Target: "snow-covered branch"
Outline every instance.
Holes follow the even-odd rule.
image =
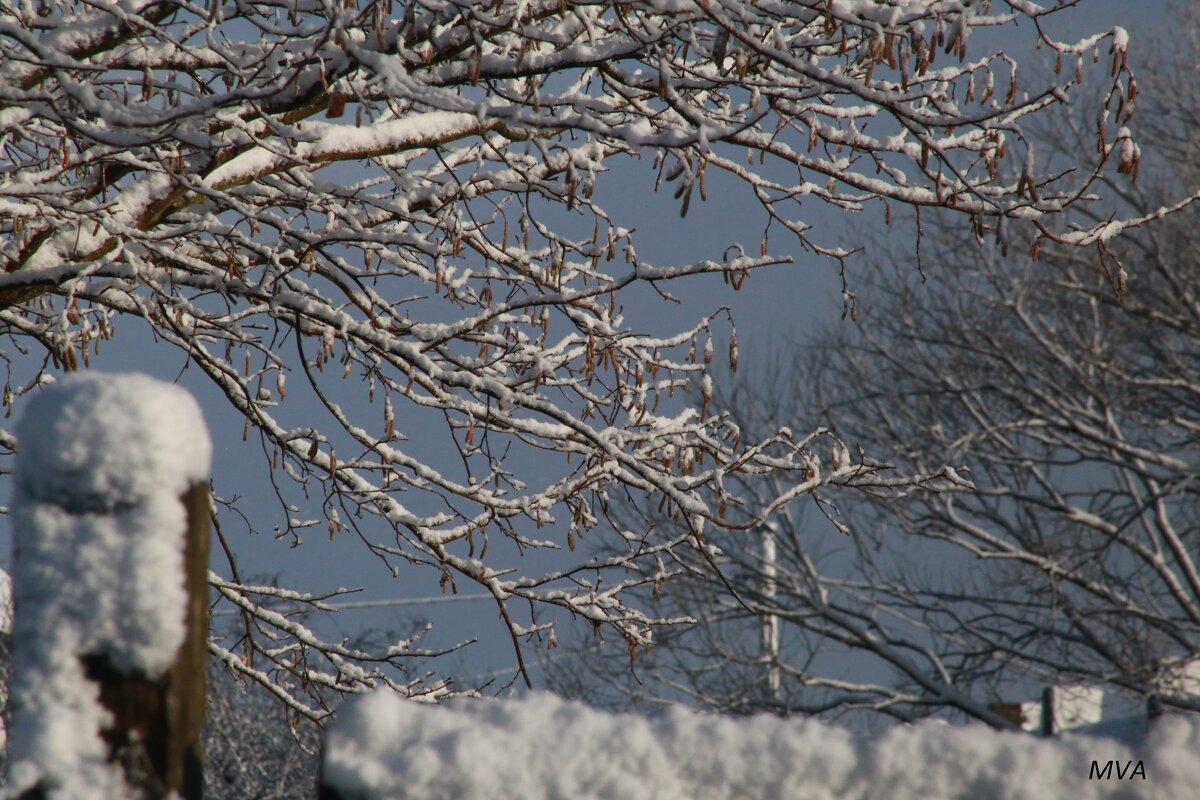
[[[654,626],[678,621],[625,599],[678,570],[685,551],[707,554],[709,531],[751,527],[797,498],[847,488],[892,495],[967,484],[941,465],[910,476],[848,451],[833,435],[775,428],[750,442],[711,399],[711,363],[739,359],[728,312],[696,309],[693,324],[667,333],[624,314],[624,294],[703,274],[721,274],[734,292],[751,272],[788,261],[796,245],[841,261],[850,253],[807,218],[813,201],[847,213],[912,205],[946,207],[981,237],[1034,221],[1048,237],[1056,214],[1089,200],[1099,174],[1137,158],[1126,129],[1133,91],[1123,30],[1048,45],[1078,66],[1049,82],[1020,79],[1011,57],[972,46],[971,31],[1047,12],[959,1],[611,3],[507,0],[492,3],[289,0],[285,3],[48,1],[0,10],[0,331],[11,340],[4,404],[11,409],[52,371],[88,368],[118,330],[141,320],[208,378],[263,447],[265,479],[279,501],[280,535],[299,545],[317,517],[330,537],[369,551],[390,575],[428,569],[448,587],[462,580],[489,594],[517,649],[547,630],[538,608],[613,630],[633,648],[650,645]],[[712,202],[711,169],[750,189],[770,227],[793,238],[738,242],[702,260],[660,264],[641,257],[625,210],[601,207],[596,186],[613,169],[634,169],[643,154],[687,214],[693,202]],[[243,622],[238,641],[216,651],[255,680],[291,680],[293,709],[312,717],[323,713],[322,691],[372,685],[375,652],[328,641],[252,596],[237,574],[237,547],[229,546],[219,594]],[[1021,129],[1079,93],[1085,72],[1102,106],[1101,133],[1114,147],[1053,172]],[[623,552],[598,561],[570,552],[595,527],[614,527],[609,505],[626,492],[660,505],[673,527],[648,534],[620,529]],[[739,494],[737,475],[778,475],[779,493],[765,500]],[[533,548],[558,561],[527,575],[515,557]],[[389,671],[416,654],[395,652],[383,659]],[[714,358],[712,340],[728,336],[730,350]],[[1085,244],[1111,220],[1073,236]]]

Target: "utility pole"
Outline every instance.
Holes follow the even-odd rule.
[[[777,615],[768,610],[760,615],[761,656],[766,668],[766,678],[769,698],[776,701],[780,698],[781,680],[779,657],[779,628]],[[769,608],[774,606],[777,593],[777,584],[776,523],[769,521],[763,525],[762,536],[762,565],[764,606]]]

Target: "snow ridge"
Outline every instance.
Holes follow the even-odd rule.
[[[846,730],[808,719],[763,716],[737,718],[703,715],[676,706],[656,717],[606,713],[541,692],[503,701],[460,700],[437,706],[406,701],[392,692],[380,691],[349,701],[330,728],[325,749],[324,780],[348,798],[402,800],[469,800],[500,796],[539,800],[619,798],[623,800],[932,800],[973,797],[991,800],[1186,797],[1200,784],[1200,726],[1193,720],[1167,717],[1156,722],[1143,748],[1131,748],[1113,739],[1074,735],[1045,739],[983,727],[932,723],[897,727],[875,739],[858,738]],[[1118,760],[1126,780],[1089,780],[1093,760],[1102,766]],[[1144,778],[1128,776],[1140,760]]]

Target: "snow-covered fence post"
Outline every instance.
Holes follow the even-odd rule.
[[[34,800],[106,800],[176,796],[199,800],[203,790],[198,744],[204,709],[207,644],[208,479],[212,449],[199,407],[187,391],[142,375],[81,373],[64,378],[33,397],[18,428],[17,476],[13,504],[14,677],[9,786],[18,797]]]

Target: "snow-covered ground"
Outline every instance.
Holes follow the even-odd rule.
[[[602,712],[543,693],[499,701],[455,701],[439,706],[422,705],[383,691],[353,700],[342,709],[327,736],[324,779],[349,799],[471,800],[506,796],[526,800],[889,800],[1071,800],[1194,797],[1200,784],[1200,723],[1170,716],[1157,721],[1143,742],[1133,748],[1112,738],[1071,734],[1045,739],[978,726],[958,727],[939,723],[897,728],[877,738],[857,738],[846,730],[809,720],[768,717],[734,718],[700,715],[677,707],[655,718]]]

